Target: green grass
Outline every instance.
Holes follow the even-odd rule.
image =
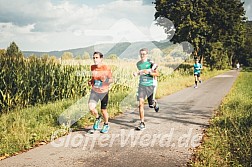
[[[59,129],[68,130],[67,127],[58,124],[57,119],[61,113],[71,106],[76,103],[77,99],[66,99],[68,100],[63,100],[52,103],[42,105],[38,105],[24,109],[17,110],[4,114],[0,115],[0,157],[4,158],[9,156],[14,155],[20,152],[50,141],[53,133]],[[128,88],[123,85],[116,85],[116,87],[113,87],[114,92],[110,93],[109,98],[109,105],[108,109],[110,117],[112,118],[120,114],[124,111],[129,108],[136,107],[136,96],[135,92],[137,88]],[[165,78],[159,82],[158,91],[157,97],[159,98],[165,95],[168,95],[189,86],[192,86],[194,83],[194,76],[187,74],[181,74],[181,72],[174,72],[172,75]],[[70,128],[78,129],[92,124],[95,118],[88,112],[84,109],[88,113]],[[204,70],[202,76],[204,80],[216,75],[225,72],[223,71],[210,71]],[[62,131],[57,137],[64,135],[66,131]],[[130,96],[127,95],[131,92]],[[128,97],[125,99],[126,95]]]
[[[196,150],[194,159],[191,165],[196,167],[215,166],[241,166],[248,167],[252,166],[252,124],[252,82],[252,72],[241,72],[238,78],[232,88],[229,94],[224,99],[222,104],[216,113],[215,117],[211,120],[211,124],[204,137],[203,144]]]
[[[39,105],[32,107],[26,109],[16,110],[7,114],[2,114],[0,118],[0,155],[7,156],[15,154],[22,150],[30,149],[31,148],[43,141],[45,142],[50,140],[50,136],[56,129],[60,128],[57,123],[57,117],[62,111],[70,106],[75,100],[65,100],[63,101],[59,101],[55,103],[44,105]]]
[[[181,75],[182,72],[180,71],[174,71],[173,76],[170,78],[165,79],[163,82],[159,82],[158,85],[158,89],[156,97],[159,98],[160,98],[163,96],[168,95],[183,89],[186,87],[189,87],[194,85],[194,78],[193,74],[187,75],[189,74],[185,74]],[[201,75],[201,79],[204,81],[212,77],[222,73],[226,71],[227,70],[219,70],[209,71],[208,69],[204,69],[202,74]]]

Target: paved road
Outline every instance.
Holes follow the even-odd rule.
[[[238,74],[234,69],[224,74],[215,77],[203,82],[197,89],[190,87],[171,95],[164,97],[159,100],[160,108],[160,112],[156,113],[152,110],[146,108],[146,128],[143,132],[134,130],[139,122],[138,111],[128,111],[114,119],[110,120],[111,131],[107,134],[101,134],[98,132],[91,135],[84,130],[82,131],[72,132],[67,136],[60,138],[49,144],[35,148],[25,153],[0,161],[0,166],[7,167],[21,167],[25,166],[48,167],[62,167],[66,166],[77,167],[92,167],[96,166],[125,167],[143,167],[164,167],[185,166],[191,157],[193,149],[200,144],[200,140],[204,129],[208,127],[208,122],[212,115],[214,110],[220,105],[221,101],[230,89]]]

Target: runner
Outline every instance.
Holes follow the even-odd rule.
[[[237,70],[239,70],[240,66],[239,62],[237,62],[236,67]]]
[[[156,112],[159,110],[156,100],[154,100],[153,96],[154,90],[154,86],[153,84],[154,80],[154,76],[157,77],[158,75],[157,68],[156,70],[152,70],[153,64],[150,60],[149,62],[147,58],[148,54],[148,49],[144,48],[139,51],[141,59],[141,60],[136,63],[138,64],[136,64],[139,71],[133,75],[140,75],[138,90],[139,110],[140,119],[140,123],[137,129],[140,130],[141,130],[145,129],[144,116],[144,102],[146,97],[147,97],[149,106],[150,108],[154,108]]]
[[[200,77],[200,73],[201,73],[202,66],[199,62],[198,58],[196,58],[195,61],[195,63],[193,67],[194,67],[194,72],[195,84],[194,88],[198,88],[198,80],[200,84],[202,81]]]
[[[112,73],[110,68],[102,63],[103,59],[103,54],[99,52],[94,52],[93,56],[94,64],[95,65],[91,65],[92,79],[87,83],[92,86],[90,97],[88,103],[89,109],[92,114],[96,117],[96,119],[93,126],[93,130],[95,130],[99,129],[99,125],[101,121],[101,117],[96,109],[96,106],[99,100],[101,101],[101,111],[103,116],[104,122],[103,128],[102,128],[100,132],[103,133],[107,133],[110,127],[109,128],[108,122],[109,116],[107,111],[108,97],[109,88],[109,84],[113,82],[112,77]]]

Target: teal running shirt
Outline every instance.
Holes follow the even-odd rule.
[[[194,74],[198,74],[202,71],[200,70],[202,67],[203,66],[199,63],[195,64],[194,65]],[[199,70],[199,68],[200,68],[200,69]]]
[[[139,84],[139,85],[146,86],[153,86],[153,76],[152,76],[149,74],[143,74],[145,75],[140,75]],[[152,63],[149,61],[144,62],[140,61],[136,63],[138,70],[151,70],[152,66]]]

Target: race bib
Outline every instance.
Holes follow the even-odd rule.
[[[99,80],[94,80],[94,87],[97,88],[103,87],[102,86],[102,82]]]
[[[146,76],[142,76],[141,81],[141,82],[145,83],[148,82],[148,77]]]

